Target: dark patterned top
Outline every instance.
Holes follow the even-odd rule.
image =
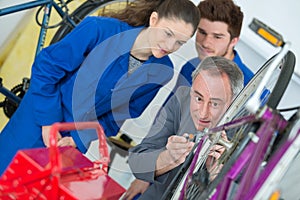
[[[139,68],[145,61],[143,60],[141,60],[137,58],[130,54],[129,60],[128,75],[132,74],[135,70]]]

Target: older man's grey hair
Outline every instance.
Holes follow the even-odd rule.
[[[207,57],[201,61],[201,62],[193,72],[192,75],[192,80],[194,81],[197,76],[200,72],[201,70],[205,70],[209,71],[209,74],[215,76],[213,75],[217,75],[219,76],[223,74],[227,74],[228,78],[229,77],[232,94],[232,98],[235,98],[239,93],[242,89],[244,85],[244,77],[242,72],[238,66],[232,61],[223,57],[217,56],[210,56],[212,57]]]

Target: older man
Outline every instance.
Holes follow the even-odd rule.
[[[194,143],[187,140],[183,135],[192,133],[193,134],[206,128],[214,127],[220,119],[234,98],[240,91],[243,87],[243,75],[241,71],[235,63],[223,57],[214,56],[205,58],[195,70],[192,75],[192,87],[180,87],[159,113],[154,122],[148,134],[140,144],[130,150],[129,160],[129,164],[134,174],[139,181],[135,186],[137,189],[146,188],[145,185],[151,183],[147,190],[143,191],[139,199],[159,199],[176,174],[180,165],[185,162],[187,156],[192,149]],[[133,190],[128,190],[124,197],[130,199],[132,198],[130,192],[137,194]]]

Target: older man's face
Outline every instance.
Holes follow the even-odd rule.
[[[191,90],[191,97],[190,110],[193,121],[195,126],[197,130],[201,131],[205,128],[215,127],[216,125],[230,104],[232,100],[232,94],[230,86],[230,82],[227,75],[216,75],[212,76],[206,71],[201,71],[193,82]]]

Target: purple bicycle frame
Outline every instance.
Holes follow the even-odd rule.
[[[268,177],[271,176],[272,172],[274,171],[276,167],[282,167],[279,169],[283,174],[283,165],[287,166],[291,161],[296,156],[299,151],[300,147],[300,128],[297,133],[293,138],[289,139],[281,146],[268,163],[264,170],[261,174],[258,179],[253,186],[249,191],[246,196],[245,199],[254,199],[263,186],[266,182]],[[265,197],[267,196],[266,192],[263,192]],[[286,159],[287,156],[290,159]],[[282,162],[284,163],[279,163]]]
[[[287,122],[282,116],[278,114],[273,112],[270,108],[264,107],[260,113],[263,115],[258,114],[258,117],[262,123],[256,133],[255,138],[251,140],[226,175],[222,182],[218,185],[216,189],[212,195],[211,200],[221,199],[225,199],[229,194],[229,190],[231,182],[237,179],[238,175],[240,175],[241,171],[245,169],[245,174],[243,175],[240,183],[238,187],[237,193],[234,197],[234,199],[244,199],[248,192],[259,175],[257,173],[262,162],[264,158],[270,142],[274,133],[282,130],[287,126]],[[255,139],[260,138],[257,140]]]

